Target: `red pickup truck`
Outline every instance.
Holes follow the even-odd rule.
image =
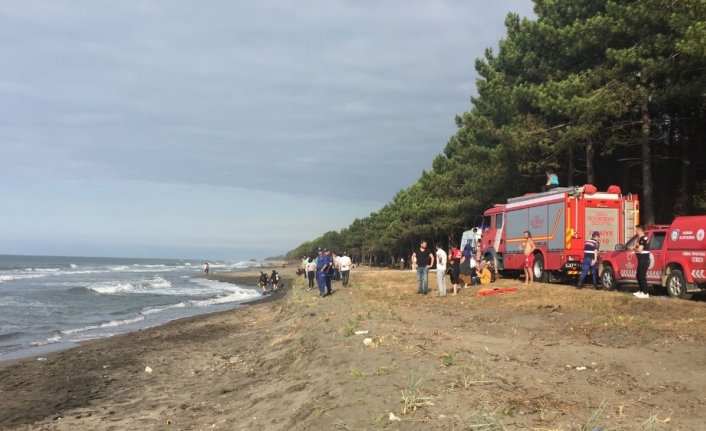
[[[671,225],[661,225],[649,226],[645,233],[648,237],[650,252],[650,264],[647,274],[648,284],[658,288],[665,288],[670,297],[689,299],[693,293],[706,290],[706,242],[705,238],[706,222],[706,215],[677,217]],[[619,284],[636,283],[637,260],[634,252],[630,250],[637,240],[636,235],[625,244],[617,244],[614,251],[605,252],[602,256],[599,272],[602,284],[604,290],[614,290]]]

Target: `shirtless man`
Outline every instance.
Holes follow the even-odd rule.
[[[525,281],[524,285],[529,285],[533,283],[533,271],[534,255],[533,253],[536,247],[532,239],[529,231],[525,231],[524,236],[525,242],[521,244],[519,248],[524,251],[525,258],[524,269],[525,277]]]

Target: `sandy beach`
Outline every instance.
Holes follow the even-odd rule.
[[[163,326],[86,343],[79,347],[47,355],[45,362],[32,358],[0,364],[0,430],[254,430],[503,429],[582,430],[620,426],[624,429],[701,430],[706,421],[703,324],[706,317],[704,301],[636,300],[623,293],[575,290],[561,285],[536,285],[508,295],[474,296],[478,288],[463,289],[456,298],[416,295],[416,275],[410,271],[354,271],[347,290],[334,283],[334,295],[322,299],[299,278],[287,283],[286,291],[243,308],[180,320]],[[501,280],[492,287],[520,286],[518,280]],[[243,282],[237,275],[217,274],[223,280]]]

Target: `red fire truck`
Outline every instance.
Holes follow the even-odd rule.
[[[670,297],[689,299],[693,293],[706,289],[706,215],[678,217],[669,225],[660,225],[650,226],[646,231],[650,248],[650,264],[647,274],[648,284],[660,288],[665,287]],[[636,284],[637,259],[632,249],[638,237],[634,235],[624,246],[622,243],[615,246],[615,251],[611,250],[602,255],[600,273],[603,289],[612,290],[622,283]]]
[[[634,236],[634,226],[639,222],[639,203],[636,195],[622,195],[617,186],[611,186],[610,192],[596,192],[592,186],[558,188],[545,192],[508,199],[507,204],[498,204],[484,213],[481,252],[485,260],[493,260],[499,270],[518,270],[522,272],[525,259],[520,246],[524,241],[523,237],[524,231],[529,231],[537,247],[532,270],[536,281],[548,282],[551,276],[562,279],[580,275],[585,240],[595,231],[601,232],[601,249],[610,250]]]

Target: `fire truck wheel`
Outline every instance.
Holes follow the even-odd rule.
[[[533,272],[534,280],[538,282],[545,283],[549,283],[549,274],[545,270],[544,261],[543,256],[539,253],[535,254],[533,269],[532,267]]]
[[[671,271],[667,279],[666,283],[667,291],[670,297],[678,298],[683,299],[690,299],[692,295],[687,293],[686,288],[686,281],[682,271],[676,269]]]
[[[611,266],[605,266],[601,274],[601,278],[602,290],[610,291],[615,290],[616,286],[616,281],[614,272]]]

